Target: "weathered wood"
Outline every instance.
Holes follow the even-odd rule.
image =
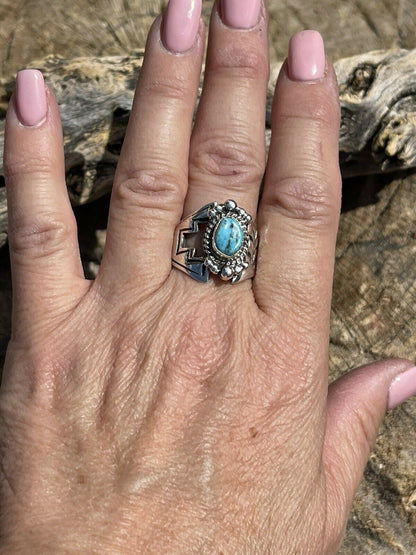
[[[68,190],[73,205],[83,204],[98,198],[110,190],[131,107],[136,80],[143,58],[141,51],[133,57],[78,58],[70,60],[52,57],[32,64],[44,72],[46,80],[55,92],[60,108],[65,140],[66,168]],[[338,78],[342,113],[340,139],[340,158],[343,175],[348,176],[405,169],[416,166],[416,50],[377,51],[340,60],[335,65]],[[281,64],[277,64],[272,69],[268,97],[266,125],[266,142],[270,141],[270,115],[275,79]],[[6,236],[6,213],[4,192],[0,197],[0,245],[4,243]],[[0,81],[3,100],[10,98],[14,85],[14,79]],[[4,121],[0,121],[0,153],[3,149],[4,133]],[[4,174],[0,163],[0,175]]]
[[[416,50],[395,50],[374,52],[341,60],[335,64],[338,79],[342,114],[340,136],[340,160],[344,177],[363,174],[380,173],[401,169],[408,169],[416,166]]]

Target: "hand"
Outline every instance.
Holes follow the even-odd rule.
[[[389,360],[356,370],[327,388],[329,320],[335,242],[339,215],[341,182],[338,165],[339,102],[334,69],[325,58],[320,35],[311,31],[294,36],[278,81],[273,112],[273,136],[266,170],[264,124],[268,67],[267,14],[258,1],[224,1],[213,9],[204,88],[195,123],[191,129],[204,46],[199,1],[171,0],[166,15],[153,25],[114,184],[104,256],[96,281],[84,280],[77,243],[76,224],[66,193],[61,129],[57,104],[38,71],[21,72],[7,116],[5,165],[9,210],[9,237],[13,276],[13,326],[0,395],[1,545],[2,553],[231,553],[334,553],[341,543],[352,500],[385,411],[414,392],[415,370],[408,361]],[[170,266],[173,232],[180,219],[209,202],[230,198],[257,217],[260,241],[255,279],[232,285],[216,278],[203,285]],[[265,170],[264,191],[257,211],[260,184]]]

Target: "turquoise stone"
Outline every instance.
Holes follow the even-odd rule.
[[[242,245],[243,241],[243,231],[239,222],[235,219],[230,217],[226,217],[219,222],[214,232],[213,240],[216,250],[227,257],[231,257],[238,252]]]

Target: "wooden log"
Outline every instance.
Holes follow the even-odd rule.
[[[110,191],[132,103],[136,80],[142,64],[143,52],[139,51],[136,56],[119,56],[99,58],[87,57],[67,60],[59,57],[48,57],[31,65],[43,71],[46,80],[57,96],[63,124],[68,192],[74,206],[91,201]],[[416,167],[416,50],[377,51],[339,60],[335,64],[339,85],[341,107],[340,154],[341,169],[344,177],[408,169]],[[5,109],[14,87],[14,79],[2,79],[0,85],[2,102],[0,106],[0,152],[3,150]],[[266,143],[270,142],[271,105],[275,83],[281,64],[272,66],[268,95],[266,123]],[[0,187],[0,246],[5,243],[7,218],[4,189]],[[0,177],[4,174],[0,161]]]

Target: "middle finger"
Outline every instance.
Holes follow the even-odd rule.
[[[252,215],[256,214],[259,190],[265,167],[265,140],[264,129],[269,62],[266,11],[261,0],[223,0],[215,4],[211,19],[204,85],[190,145],[189,185],[183,213],[188,215],[207,203],[214,201],[223,202],[228,198],[232,198]]]

